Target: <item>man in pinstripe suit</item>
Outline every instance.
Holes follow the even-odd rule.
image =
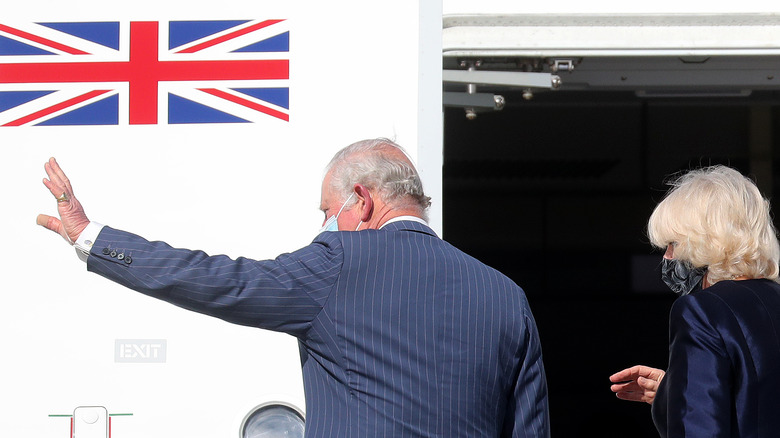
[[[308,246],[272,260],[233,259],[177,248],[88,221],[63,171],[52,158],[47,164],[45,184],[57,200],[60,219],[40,214],[37,222],[74,242],[91,271],[150,296],[234,323],[285,332],[297,337],[300,342],[307,411],[306,437],[549,437],[547,393],[539,336],[523,290],[509,279],[438,238],[424,220],[429,198],[424,195],[417,170],[400,147],[385,138],[358,142],[340,151],[329,164],[323,183],[321,208],[325,214],[325,230]]]

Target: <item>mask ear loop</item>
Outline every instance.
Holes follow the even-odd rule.
[[[349,197],[345,200],[340,209],[335,216],[333,216],[328,220],[332,219],[337,225],[337,229],[338,227],[338,218],[346,206],[346,205],[350,200],[354,194],[354,193],[355,192],[351,193]]]
[[[337,229],[332,231],[338,231],[338,224],[337,220],[341,213],[344,209],[346,205],[354,194],[353,192],[345,201],[340,209],[336,215],[328,217],[325,221],[321,229],[320,228],[320,233],[327,231],[329,227],[332,223],[336,223]]]
[[[337,220],[339,216],[344,209],[346,205],[351,199],[354,194],[354,192],[352,192],[342,205],[342,206],[336,215],[336,218]]]

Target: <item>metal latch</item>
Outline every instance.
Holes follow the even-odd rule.
[[[550,67],[552,72],[556,73],[561,72],[571,72],[575,69],[575,64],[573,60],[569,59],[555,59]]]

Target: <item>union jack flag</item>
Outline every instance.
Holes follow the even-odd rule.
[[[270,117],[289,121],[289,27],[286,20],[236,20],[229,21],[103,22],[0,23],[0,126],[45,125],[114,125],[257,122]]]

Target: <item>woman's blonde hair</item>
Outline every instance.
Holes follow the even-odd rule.
[[[769,204],[752,181],[733,169],[720,165],[690,171],[671,183],[672,189],[655,209],[648,222],[648,233],[651,243],[656,247],[665,248],[670,244],[674,244],[674,258],[689,262],[695,267],[707,266],[708,270],[707,279],[710,284],[738,277],[778,279],[778,261],[780,253],[776,231],[772,223]]]

